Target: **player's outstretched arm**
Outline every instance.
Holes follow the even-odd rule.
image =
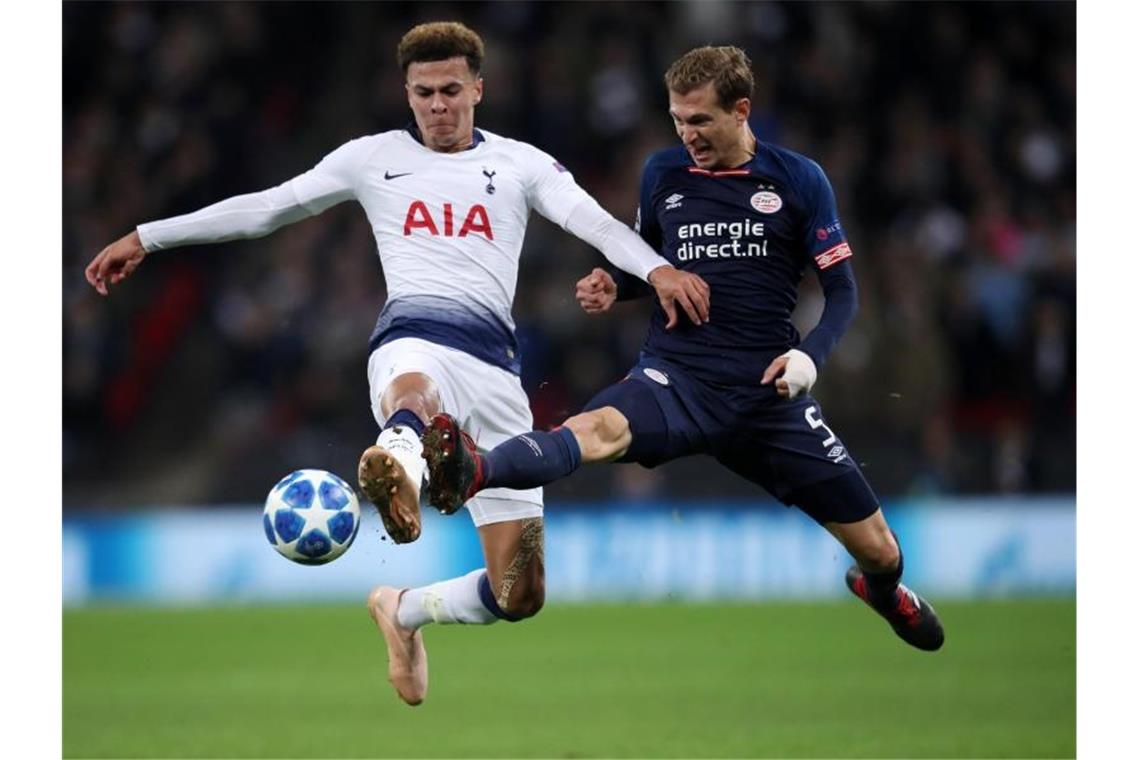
[[[109,285],[116,285],[131,274],[148,254],[142,244],[138,231],[135,230],[107,246],[90,262],[85,271],[86,280],[102,295],[107,296]]]
[[[148,252],[192,245],[262,237],[283,226],[317,214],[332,206],[355,196],[355,180],[377,144],[372,138],[362,138],[346,143],[325,157],[316,167],[280,185],[258,192],[234,196],[188,214],[142,224],[133,232],[103,249],[85,270],[87,281],[102,295],[107,295],[109,285],[116,285],[133,272]]]

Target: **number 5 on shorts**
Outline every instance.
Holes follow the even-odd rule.
[[[820,419],[816,417],[818,411],[816,406],[811,406],[805,409],[804,415],[807,422],[814,431],[821,428],[827,432],[828,436],[821,444],[824,447],[828,447],[837,441],[837,438],[831,429]]]

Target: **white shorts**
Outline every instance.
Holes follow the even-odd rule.
[[[517,376],[505,370],[486,363],[466,353],[417,338],[401,338],[379,346],[369,357],[368,372],[372,411],[377,423],[383,428],[385,419],[380,407],[380,400],[389,383],[398,375],[411,372],[423,373],[432,379],[440,392],[443,410],[455,417],[476,442],[479,450],[484,452],[515,436],[533,430],[533,421],[528,399]],[[543,516],[542,487],[523,490],[493,488],[482,491],[464,505],[476,526]]]

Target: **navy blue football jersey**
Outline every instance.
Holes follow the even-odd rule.
[[[643,239],[678,269],[699,274],[711,288],[710,323],[693,326],[681,311],[678,326],[666,332],[666,318],[659,304],[655,309],[643,351],[678,364],[703,381],[721,385],[756,384],[772,359],[798,345],[820,365],[854,313],[841,314],[838,325],[821,324],[803,347],[790,317],[796,305],[799,284],[808,266],[820,272],[827,293],[825,271],[851,283],[843,286],[854,299],[854,281],[848,261],[852,254],[839,219],[831,185],[818,164],[797,153],[758,141],[756,156],[744,165],[730,170],[710,171],[696,167],[683,146],[652,154],[644,168],[636,228]],[[628,279],[619,277],[619,297],[629,296]]]

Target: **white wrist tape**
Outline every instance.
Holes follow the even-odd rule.
[[[782,377],[788,384],[790,398],[794,398],[810,391],[817,378],[817,369],[812,359],[805,353],[797,349],[792,349],[783,355],[788,361]]]

